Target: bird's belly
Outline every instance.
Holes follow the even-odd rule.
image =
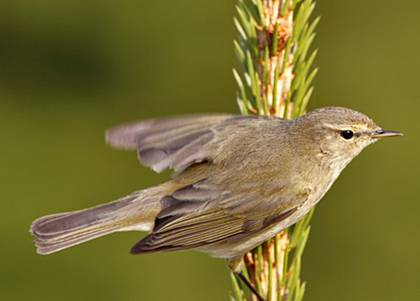
[[[315,190],[311,193],[309,198],[302,203],[296,212],[280,222],[268,228],[265,228],[257,232],[243,233],[239,235],[227,238],[219,242],[201,247],[198,249],[215,257],[222,258],[232,258],[240,256],[256,247],[274,236],[286,228],[294,224],[304,217],[307,212],[320,200],[329,189],[339,174],[338,172],[330,176],[328,181],[315,186]]]

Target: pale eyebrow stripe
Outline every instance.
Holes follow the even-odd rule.
[[[332,125],[334,124],[327,123],[323,123],[322,125],[323,127],[337,131],[348,130],[356,130],[356,131],[361,133],[366,132],[370,131],[369,130],[368,128],[362,125],[362,126],[355,125],[344,127],[339,127]]]

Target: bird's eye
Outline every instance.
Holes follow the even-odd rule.
[[[353,131],[349,130],[344,130],[340,132],[340,134],[344,139],[349,140],[352,138],[353,138],[354,134]]]

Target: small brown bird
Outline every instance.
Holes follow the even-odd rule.
[[[328,107],[318,109],[294,120],[284,120],[272,117],[223,115],[200,115],[151,120],[116,127],[106,132],[106,140],[113,147],[137,151],[140,162],[158,172],[169,168],[175,171],[173,179],[158,186],[138,191],[116,201],[84,210],[46,216],[34,221],[30,230],[35,237],[38,254],[49,254],[117,231],[149,231],[149,235],[136,244],[130,251],[134,254],[174,251],[190,249],[203,251],[217,257],[228,259],[233,270],[237,272],[239,259],[247,252],[299,220],[321,199],[347,164],[367,146],[381,138],[402,135],[398,132],[384,130],[363,114],[346,108]]]

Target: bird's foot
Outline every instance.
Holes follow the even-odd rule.
[[[235,274],[249,289],[253,294],[257,297],[258,301],[266,301],[266,299],[262,297],[255,287],[253,285],[245,276],[242,272],[235,272]]]

